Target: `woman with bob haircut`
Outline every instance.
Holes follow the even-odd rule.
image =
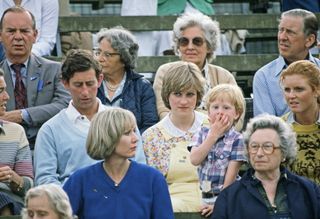
[[[235,78],[229,71],[219,66],[210,63],[215,57],[215,53],[220,42],[220,32],[219,23],[213,20],[208,16],[198,13],[187,13],[178,17],[173,27],[173,38],[175,55],[178,55],[181,60],[194,63],[200,70],[206,81],[204,86],[205,90],[205,94],[212,88],[219,84],[232,84],[237,85]],[[153,85],[156,97],[157,109],[160,119],[163,119],[169,112],[169,108],[166,106],[161,97],[161,91],[163,84],[163,76],[167,73],[169,68],[173,65],[175,65],[175,62],[170,62],[160,66],[156,73],[155,79]],[[205,100],[202,100],[200,105],[197,107],[199,111],[207,111],[205,103]],[[242,129],[244,113],[236,125],[238,131]]]
[[[195,110],[200,104],[204,94],[204,85],[205,81],[198,67],[194,64],[190,62],[179,61],[172,64],[164,76],[161,94],[164,104],[170,111],[160,122],[146,130],[142,137],[147,164],[156,168],[165,176],[168,184],[174,212],[200,212],[204,215],[208,215],[212,211],[208,207],[209,205],[201,206],[201,194],[197,172],[197,168],[191,164],[190,157],[190,153],[187,148],[191,145],[194,145],[194,138],[202,126],[210,126],[206,115]]]
[[[280,118],[273,115],[262,114],[250,120],[248,124],[246,130],[243,134],[246,152],[245,152],[251,167],[246,171],[240,180],[235,182],[221,192],[216,201],[213,212],[212,219],[231,219],[235,218],[244,219],[252,218],[267,219],[273,218],[308,219],[315,219],[320,217],[320,191],[318,185],[304,177],[293,174],[284,167],[292,162],[296,156],[296,135],[288,124]]]
[[[129,111],[115,106],[97,114],[92,120],[86,144],[88,155],[92,158],[98,160],[104,160],[95,164],[76,171],[68,180],[63,187],[69,196],[73,211],[79,218],[84,219],[88,218],[92,219],[111,218],[123,219],[127,218],[140,219],[174,219],[167,185],[165,180],[161,173],[152,167],[137,163],[129,159],[135,155],[138,137],[135,132],[136,128],[136,121],[134,115]]]
[[[123,108],[131,111],[135,116],[137,121],[137,125],[141,133],[142,133],[149,127],[155,124],[158,120],[155,95],[150,82],[134,71],[138,56],[138,51],[139,47],[132,33],[120,26],[119,26],[108,29],[104,28],[99,31],[97,35],[98,41],[98,47],[94,51],[96,58],[102,66],[102,71],[104,78],[101,85],[98,90],[97,96],[104,105]]]
[[[304,176],[314,181],[319,185],[320,183],[320,148],[319,150],[320,142],[320,68],[308,60],[300,60],[302,61],[297,61],[289,65],[281,74],[280,81],[284,96],[290,111],[282,117],[286,122],[292,126],[297,135],[298,150],[296,159],[290,167],[291,171],[299,175]]]
[[[72,213],[72,209],[67,195],[61,187],[55,184],[45,184],[30,189],[27,193],[25,199],[25,208],[21,211],[22,219],[42,218],[53,219],[73,219]]]

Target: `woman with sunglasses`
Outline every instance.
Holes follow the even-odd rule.
[[[98,47],[94,52],[95,55],[102,67],[102,72],[104,76],[104,80],[98,90],[97,96],[101,101],[104,104],[108,106],[119,107],[129,110],[134,113],[136,118],[138,127],[141,133],[142,133],[149,127],[155,124],[158,120],[155,96],[152,86],[149,81],[143,78],[143,76],[135,72],[134,71],[137,59],[139,47],[133,35],[127,30],[119,26],[109,29],[101,29],[97,35],[98,43]]]
[[[303,177],[293,174],[284,167],[287,163],[291,163],[295,159],[296,153],[296,137],[290,126],[279,117],[264,114],[251,119],[247,126],[246,130],[243,134],[248,159],[251,166],[242,177],[240,181],[237,181],[223,190],[219,195],[216,201],[213,212],[212,219],[231,219],[235,218],[242,219],[254,218],[265,219],[278,218],[289,219],[314,219],[320,217],[320,191],[318,185],[311,181]]]
[[[289,168],[296,174],[304,176],[312,180],[318,184],[320,184],[320,151],[319,147],[320,143],[320,69],[313,63],[308,60],[303,60],[292,63],[281,73],[280,80],[284,95],[289,108],[290,112],[284,115],[283,118],[287,123],[291,124],[294,130],[297,134],[298,152],[295,160]]]
[[[209,63],[210,61],[215,58],[215,52],[219,44],[220,35],[220,31],[218,22],[214,21],[209,17],[200,13],[196,13],[190,14],[186,13],[178,18],[174,24],[173,31],[174,51],[179,56],[182,61],[187,61],[196,64],[201,71],[206,80],[205,89],[205,93],[216,85],[226,83],[233,84],[237,84],[234,77],[230,72],[223,68]],[[167,71],[174,63],[166,63],[158,68],[153,85],[155,91],[157,103],[157,108],[160,119],[164,118],[168,114],[169,110],[165,105],[161,97],[162,80]],[[237,130],[241,130],[243,122],[243,115],[236,125]],[[198,108],[198,110],[206,110],[204,99]]]

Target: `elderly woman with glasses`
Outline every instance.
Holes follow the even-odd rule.
[[[250,120],[244,133],[244,141],[246,145],[248,159],[251,166],[243,176],[240,181],[237,181],[222,191],[218,197],[213,212],[212,219],[231,219],[235,218],[244,219],[251,218],[268,219],[273,218],[298,219],[302,218],[307,219],[311,219],[320,218],[320,191],[318,185],[311,181],[303,177],[293,174],[284,167],[284,164],[290,163],[295,159],[296,153],[296,137],[290,126],[280,118],[270,115],[261,115]]]
[[[205,89],[205,93],[216,85],[225,83],[232,84],[237,84],[233,75],[227,70],[221,67],[209,63],[215,58],[215,52],[218,46],[220,37],[220,31],[218,22],[214,21],[209,17],[205,15],[196,13],[192,14],[186,13],[178,18],[174,24],[173,31],[174,51],[179,56],[182,61],[192,62],[198,66],[206,80]],[[154,80],[153,87],[155,91],[157,103],[157,108],[160,119],[164,118],[169,113],[169,109],[165,105],[161,97],[161,91],[163,83],[163,77],[174,63],[168,63],[159,67]],[[243,115],[236,125],[236,130],[241,130],[243,122]],[[205,101],[203,100],[197,110],[202,110],[206,111],[205,105]]]
[[[155,124],[158,120],[155,96],[152,86],[149,81],[143,78],[143,76],[133,71],[136,65],[137,56],[139,47],[133,35],[127,30],[121,27],[115,27],[110,29],[101,29],[97,35],[98,43],[98,47],[94,52],[95,56],[102,66],[102,72],[104,76],[104,80],[98,90],[97,98],[98,97],[104,105],[120,107],[129,110],[134,113],[136,118],[138,127],[141,133],[142,133],[149,127]]]

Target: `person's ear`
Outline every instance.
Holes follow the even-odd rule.
[[[307,36],[305,45],[306,45],[307,48],[309,48],[315,43],[313,42],[317,42],[317,40],[314,34],[309,34],[311,35]]]
[[[33,43],[35,43],[38,35],[38,30],[36,29],[34,29],[33,37],[34,39],[33,38]]]
[[[69,86],[70,88],[69,83],[67,80],[61,80],[61,81],[64,86],[66,90],[69,90]]]
[[[241,115],[240,112],[236,111],[236,115],[234,119],[234,120],[238,120],[239,119]]]

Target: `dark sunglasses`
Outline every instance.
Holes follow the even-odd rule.
[[[191,40],[193,45],[197,46],[199,47],[203,45],[204,41],[205,40],[201,37],[196,37]],[[178,39],[179,46],[185,46],[189,45],[189,41],[190,41],[189,39],[185,37],[182,37]]]

